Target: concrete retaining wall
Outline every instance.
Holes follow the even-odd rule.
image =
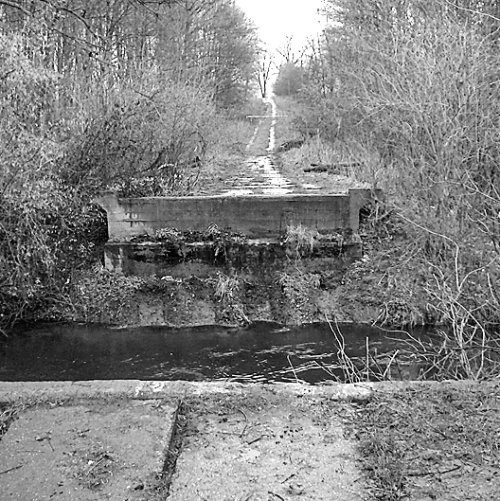
[[[170,276],[177,278],[187,278],[191,276],[203,277],[212,275],[219,269],[227,273],[236,269],[254,273],[268,273],[272,270],[282,269],[292,260],[297,258],[297,251],[278,240],[255,240],[245,239],[244,241],[228,240],[222,245],[212,241],[185,243],[181,246],[177,246],[168,241],[154,242],[108,242],[104,248],[105,265],[107,269],[121,272],[126,275],[145,277],[155,276],[159,277]],[[339,269],[361,257],[361,248],[359,236],[345,230],[338,241],[321,240],[316,243],[312,251],[307,250],[301,254],[304,263],[310,261],[322,261],[327,269]]]
[[[125,242],[136,236],[143,235],[154,235],[155,231],[162,228],[175,228],[180,231],[205,231],[210,225],[215,224],[221,229],[243,234],[251,238],[277,237],[285,232],[288,225],[301,225],[315,229],[321,233],[330,233],[335,231],[348,229],[354,232],[358,230],[360,208],[369,196],[368,190],[350,190],[349,194],[319,195],[294,194],[285,196],[267,196],[257,195],[241,197],[213,196],[181,197],[118,198],[111,194],[103,196],[96,200],[107,212],[108,220],[109,241]]]

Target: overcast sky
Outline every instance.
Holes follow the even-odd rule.
[[[322,0],[236,0],[236,2],[255,23],[259,29],[261,39],[272,49],[283,47],[283,41],[287,35],[293,35],[296,46],[302,46],[309,36],[313,36],[320,31],[318,10],[321,6]]]

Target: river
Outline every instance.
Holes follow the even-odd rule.
[[[0,380],[9,381],[92,380],[96,379],[201,380],[256,381],[303,381],[311,383],[330,381],[376,380],[381,378],[414,379],[418,377],[420,366],[415,362],[410,345],[412,337],[403,332],[392,332],[364,325],[348,325],[315,324],[286,328],[277,324],[263,322],[240,328],[209,326],[182,328],[158,327],[116,328],[110,326],[51,324],[19,329],[18,333],[0,343]],[[421,331],[412,335],[425,336]]]

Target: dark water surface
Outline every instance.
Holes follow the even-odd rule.
[[[343,339],[333,332],[340,332],[345,342],[345,353],[355,361],[361,371],[366,371],[367,347],[371,369],[370,377],[377,380],[377,373],[390,372],[391,377],[398,379],[415,378],[418,374],[418,364],[412,364],[408,342],[409,336],[401,332],[391,332],[363,325],[339,325],[338,329],[327,324],[315,324],[289,328],[270,323],[257,323],[245,328],[228,328],[213,326],[185,328],[151,327],[122,328],[94,325],[46,325],[25,329],[0,343],[0,381],[37,381],[115,379],[268,381],[290,381],[303,380],[311,383],[332,380],[347,380],[345,365],[338,351]],[[406,363],[401,362],[401,353]]]

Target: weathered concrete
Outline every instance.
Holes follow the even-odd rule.
[[[159,197],[128,199],[118,199],[111,193],[96,200],[107,210],[109,238],[104,254],[106,269],[143,277],[172,275],[172,267],[184,262],[198,262],[213,266],[252,269],[278,262],[286,257],[288,251],[278,239],[286,233],[288,225],[301,225],[327,235],[340,234],[342,243],[338,245],[319,242],[316,255],[332,257],[332,249],[345,260],[358,258],[361,251],[361,243],[357,234],[360,210],[370,199],[371,193],[365,189],[351,189],[348,194],[322,195],[307,195],[299,194],[269,197],[261,195],[231,197],[225,196],[187,197]],[[220,248],[221,242],[172,243],[168,241],[158,242],[130,242],[136,237],[152,238],[158,229],[171,228],[184,232],[195,231],[202,232],[215,223],[220,229],[243,235],[246,239],[242,242],[224,242],[224,249]]]
[[[249,387],[260,388],[257,384],[252,385],[230,382],[151,381],[128,380],[100,381],[64,382],[2,382],[0,389],[0,403],[13,404],[25,403],[27,404],[53,402],[59,402],[72,399],[133,399],[148,400],[171,399],[183,399],[189,396],[195,396],[219,394],[242,396],[249,391]],[[346,384],[334,383],[322,385],[311,385],[287,383],[273,383],[265,386],[273,391],[291,395],[317,395],[333,400],[345,401],[356,400],[366,400],[370,398],[374,388],[380,388],[380,384],[368,383]]]
[[[126,275],[145,277],[155,276],[159,277],[168,276],[185,278],[193,274],[200,276],[200,266],[205,265],[203,275],[216,273],[221,268],[228,272],[235,269],[257,272],[267,269],[279,269],[285,266],[288,258],[295,259],[298,252],[281,241],[270,239],[229,239],[224,242],[210,241],[187,243],[177,243],[169,241],[125,242],[108,242],[104,249],[105,265],[107,269],[120,272]],[[322,259],[330,269],[342,267],[361,257],[361,242],[358,235],[351,232],[345,232],[330,239],[320,240],[315,243],[313,250],[303,257],[309,259]],[[193,273],[189,273],[190,264],[196,264]]]
[[[21,413],[0,442],[0,471],[2,475],[0,498],[4,500],[44,500],[55,499],[73,501],[98,501],[104,499],[119,501],[144,499],[146,494],[155,491],[164,465],[165,452],[170,442],[177,405],[169,405],[161,401],[118,401],[102,403],[94,400],[60,407],[54,401],[50,407],[34,407]]]
[[[285,233],[288,225],[300,225],[315,229],[321,233],[329,233],[344,229],[358,230],[356,217],[350,215],[353,210],[359,214],[360,207],[354,207],[358,201],[357,194],[352,201],[350,196],[345,194],[325,195],[299,195],[270,196],[260,195],[231,197],[223,196],[124,198],[119,200],[112,193],[95,199],[108,213],[108,229],[110,241],[127,241],[138,235],[154,235],[155,231],[164,228],[175,228],[180,231],[205,231],[211,225],[215,224],[221,229],[245,235],[252,238],[277,237]]]
[[[246,385],[226,383],[155,382],[149,381],[96,381],[81,383],[4,383],[0,390],[0,402],[18,405],[21,411],[0,443],[1,500],[32,500],[97,501],[102,499],[139,501],[167,499],[167,481],[177,458],[169,499],[181,501],[235,499],[268,500],[271,492],[283,499],[298,495],[302,499],[347,501],[363,499],[364,489],[361,474],[355,467],[356,453],[353,444],[344,437],[343,426],[336,413],[338,402],[370,398],[371,389],[364,385],[342,385],[312,386],[300,384]],[[186,402],[186,409],[180,411],[179,421],[186,432],[172,440],[178,401]]]
[[[346,437],[344,426],[338,414],[339,404],[325,399],[303,395],[291,395],[263,389],[257,392],[249,390],[244,399],[222,397],[193,402],[188,434],[185,438],[170,491],[169,501],[205,500],[209,501],[236,500],[268,501],[298,499],[312,501],[360,501],[369,499],[362,474],[356,466],[357,454],[354,442]]]
[[[392,393],[408,389],[415,393],[429,388],[475,390],[498,394],[498,382],[449,381],[441,382],[395,382],[312,386],[301,384],[253,384],[132,381],[96,381],[81,383],[3,383],[0,389],[0,402],[19,405],[19,419],[14,422],[0,443],[1,500],[32,500],[97,501],[102,499],[140,501],[166,500],[189,501],[200,498],[209,501],[241,499],[259,501],[302,499],[306,500],[353,501],[373,499],[374,495],[357,466],[358,452],[352,439],[347,438],[344,427],[347,419],[353,424],[357,412],[348,406],[351,401],[365,401],[377,393]],[[180,398],[187,404],[179,413],[178,441],[171,442],[175,409]],[[163,466],[168,466],[166,479],[174,472],[168,496],[166,490],[167,484],[158,478]]]

